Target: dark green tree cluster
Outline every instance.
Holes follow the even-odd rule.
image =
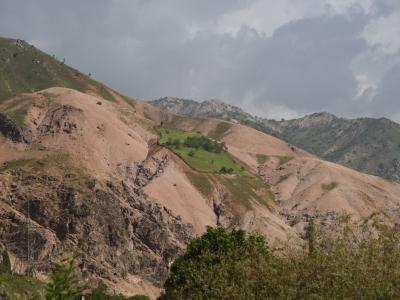
[[[202,136],[197,136],[193,137],[187,137],[184,142],[184,146],[191,148],[202,149],[203,149],[209,152],[220,153],[224,151],[225,151],[226,147],[224,143],[214,141],[206,137]]]
[[[226,174],[232,174],[234,172],[233,168],[228,168],[224,166],[223,165],[219,171],[219,173]]]
[[[176,139],[168,138],[167,142],[164,144],[167,146],[172,146],[176,148],[180,148],[182,144],[180,140],[178,139]]]
[[[246,235],[242,230],[227,231],[221,228],[209,229],[202,237],[194,239],[190,244],[185,254],[176,260],[172,266],[170,275],[165,284],[165,291],[159,299],[311,299],[400,299],[400,240],[399,233],[392,229],[386,229],[380,232],[379,237],[374,238],[369,235],[365,237],[357,237],[348,230],[336,236],[321,233],[312,222],[308,227],[306,237],[308,244],[303,250],[282,251],[278,254],[272,252],[262,236],[255,234]]]

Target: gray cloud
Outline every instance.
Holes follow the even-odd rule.
[[[400,119],[400,108],[395,102],[397,91],[395,82],[399,80],[396,64],[400,58],[400,53],[395,49],[400,42],[392,42],[400,38],[394,30],[384,30],[396,24],[400,9],[395,0],[350,0],[337,2],[330,0],[311,1],[301,4],[294,0],[222,0],[218,1],[174,0],[116,0],[68,1],[38,0],[34,1],[2,0],[0,12],[0,35],[22,38],[59,57],[65,57],[68,63],[86,72],[91,72],[95,77],[128,95],[145,99],[152,99],[167,95],[198,99],[218,98],[261,115],[273,117],[288,117],[316,111],[329,111],[343,116],[380,115]],[[387,34],[378,35],[381,30]]]

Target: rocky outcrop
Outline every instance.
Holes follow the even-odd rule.
[[[143,194],[143,188],[156,178],[162,175],[169,162],[169,158],[167,154],[154,153],[141,163],[123,167],[120,171],[125,178],[127,182],[133,185],[134,191],[138,194]]]
[[[80,110],[69,105],[62,105],[48,112],[47,120],[39,127],[39,132],[42,134],[48,134],[65,133],[70,134],[77,130],[77,123],[70,116],[75,112],[80,112]]]
[[[4,114],[0,113],[0,133],[4,135],[6,137],[15,142],[22,143],[27,143],[28,141],[24,135],[22,130],[10,119]]]
[[[79,264],[82,277],[95,281],[104,280],[119,281],[131,274],[144,279],[159,287],[166,277],[170,263],[181,253],[193,234],[192,226],[184,223],[168,209],[146,200],[144,196],[136,194],[129,185],[118,182],[99,182],[92,180],[78,183],[54,177],[27,174],[20,171],[14,171],[0,176],[3,184],[0,194],[0,240],[15,257],[26,265],[30,265],[35,271],[47,273],[51,270],[52,263],[60,258],[63,254],[80,249],[81,253]]]
[[[387,165],[389,166],[386,166],[382,163],[378,165],[378,175],[384,177],[385,177],[398,181],[400,181],[400,161],[396,158],[395,158]]]

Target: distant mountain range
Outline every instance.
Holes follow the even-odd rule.
[[[217,100],[212,100],[201,102],[185,99],[169,97],[165,97],[150,102],[163,110],[180,115],[201,117],[216,118],[240,123],[249,126],[266,133],[273,135],[309,152],[327,160],[347,166],[362,172],[379,176],[392,180],[400,181],[400,125],[386,118],[361,118],[353,119],[339,118],[332,114],[324,112],[311,114],[297,119],[277,121],[254,116],[235,106],[230,105]]]

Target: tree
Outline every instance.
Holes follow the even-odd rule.
[[[2,260],[0,266],[0,273],[11,273],[11,264],[9,256],[7,250],[4,250],[2,256]]]
[[[178,139],[174,139],[172,145],[173,143],[173,146],[177,147],[175,148],[180,148],[181,144],[181,141]]]
[[[314,253],[315,247],[316,230],[314,221],[315,220],[311,219],[308,224],[306,228],[306,232],[305,237],[308,242],[308,245],[309,255],[311,255]]]
[[[271,269],[267,267],[270,263],[271,255],[264,237],[256,234],[247,235],[243,230],[237,230],[227,231],[222,228],[209,228],[202,237],[193,239],[189,245],[185,254],[177,259],[172,265],[170,274],[164,286],[166,292],[159,298],[163,300],[168,299],[263,299],[274,296],[274,287],[267,279]]]
[[[72,300],[76,299],[79,295],[82,287],[79,283],[78,277],[75,270],[75,261],[78,256],[77,254],[72,257],[64,260],[60,263],[55,263],[55,271],[52,273],[50,282],[46,285],[46,300]]]

